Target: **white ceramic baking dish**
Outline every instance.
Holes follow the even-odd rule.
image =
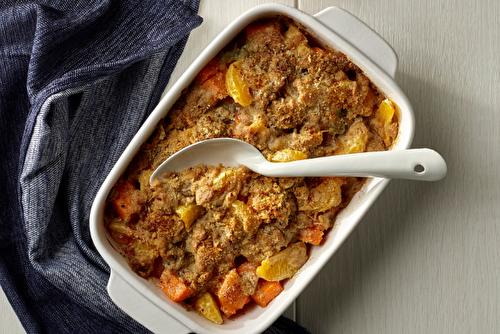
[[[309,260],[294,277],[285,283],[283,292],[265,308],[254,306],[245,309],[244,313],[228,320],[222,325],[217,325],[207,320],[196,312],[187,312],[180,304],[172,302],[162,291],[151,283],[141,278],[131,271],[125,260],[111,245],[112,240],[107,233],[102,220],[106,198],[110,190],[159,121],[166,115],[169,109],[201,69],[230,41],[249,24],[256,20],[284,14],[307,28],[308,32],[321,42],[343,52],[366,73],[382,92],[399,106],[400,130],[392,149],[405,149],[410,147],[414,131],[414,118],[411,105],[394,80],[397,64],[397,56],[391,46],[360,20],[344,10],[334,7],[328,8],[312,16],[290,7],[274,4],[255,7],[239,17],[222,32],[206,49],[164,97],[133,139],[106,179],[96,197],[91,211],[90,224],[92,239],[97,249],[111,268],[111,274],[108,286],[108,292],[115,303],[132,317],[149,329],[157,333],[237,333],[242,334],[261,333],[275,321],[290,305],[338,249],[388,183],[388,179],[369,179],[347,208],[340,213],[333,229],[327,233],[321,246],[312,246]]]

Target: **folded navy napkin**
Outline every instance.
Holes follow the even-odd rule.
[[[192,29],[200,25],[202,20],[197,14],[199,0],[69,0],[12,1],[0,2],[0,183],[3,189],[0,193],[0,284],[27,333],[142,333],[148,331],[124,313],[111,301],[106,291],[110,269],[93,247],[89,230],[89,214],[93,199],[104,179],[137,130],[158,102]],[[305,333],[309,332],[288,319],[282,317],[266,332],[271,333]]]

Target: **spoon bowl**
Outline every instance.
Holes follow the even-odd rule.
[[[220,164],[226,167],[235,167],[242,165],[259,174],[272,177],[312,177],[335,176],[397,178],[402,179],[428,181],[436,181],[441,179],[446,175],[447,169],[446,163],[440,154],[430,149],[412,149],[370,152],[332,156],[287,162],[272,163],[266,160],[259,150],[250,144],[240,140],[229,138],[217,138],[203,141],[193,144],[175,153],[162,163],[152,174],[150,180],[151,185],[155,178],[162,180],[162,175],[169,172],[178,172],[200,164],[216,166]]]

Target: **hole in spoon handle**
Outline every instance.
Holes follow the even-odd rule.
[[[415,165],[414,170],[416,173],[421,173],[425,171],[425,167],[420,164],[416,164],[418,165]]]
[[[415,180],[432,181],[437,181],[441,179],[445,176],[447,172],[447,168],[446,163],[442,156],[434,150],[428,149],[415,149],[411,150],[407,150],[408,153],[413,154],[416,161],[413,166],[413,170],[415,174]]]

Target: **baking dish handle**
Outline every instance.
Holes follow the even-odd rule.
[[[118,306],[125,312],[138,322],[154,333],[168,333],[185,334],[192,333],[192,330],[184,326],[178,321],[152,303],[130,285],[114,271],[112,269],[110,277],[108,282],[107,289],[110,296],[114,303]]]
[[[352,14],[338,7],[329,7],[312,16],[331,30],[349,42],[373,61],[383,70],[394,79],[398,63],[398,58],[396,53],[390,45],[379,35],[367,25]]]

